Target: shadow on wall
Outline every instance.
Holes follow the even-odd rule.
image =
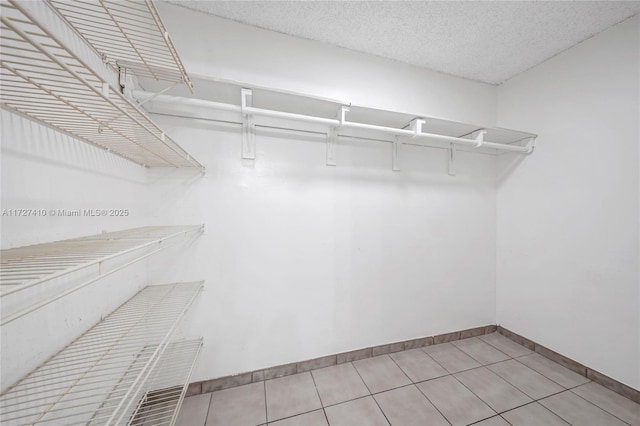
[[[89,172],[95,175],[107,177],[133,183],[144,184],[145,178],[143,167],[96,146],[79,140],[71,136],[35,122],[18,114],[2,109],[1,113],[2,131],[1,146],[3,153],[38,163],[84,172]],[[136,168],[142,169],[139,173],[131,173]]]

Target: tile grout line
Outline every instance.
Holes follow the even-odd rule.
[[[496,414],[479,420],[486,420],[486,419],[491,417],[495,417],[495,415],[499,415],[499,413],[492,407],[469,388],[462,382],[453,374],[451,374],[451,376],[470,392],[491,410]]]
[[[526,367],[534,371],[543,376],[549,380],[567,390],[568,390],[581,385],[586,384],[593,381],[589,379],[553,361],[539,354],[538,355],[542,356],[546,360],[548,360],[561,367],[566,369],[571,372],[587,379],[587,382],[582,383],[578,385],[568,388],[559,383],[546,375],[542,372],[534,368],[527,365],[519,360],[519,358],[524,358],[525,356],[513,359],[521,364]],[[526,356],[531,356],[537,353],[535,352]]]
[[[206,424],[209,414],[211,407],[213,394],[212,393],[209,397],[209,402],[207,406],[207,411],[205,416],[205,420],[202,426],[206,426]]]
[[[483,400],[470,389],[463,384],[459,379],[455,377],[454,373],[450,373],[449,375],[459,382],[462,386],[468,390],[477,398],[491,410],[497,415],[498,413]],[[447,369],[439,363],[433,357],[434,362],[435,362],[448,372],[450,371]],[[428,400],[428,398],[425,393],[425,398],[426,396]],[[428,356],[429,356],[429,354],[425,352]],[[483,419],[479,419],[482,420],[487,419],[485,418]],[[467,370],[462,370],[465,371],[469,371]],[[435,408],[435,404],[433,404],[434,406]],[[475,367],[478,368],[480,367]],[[490,416],[493,417],[495,416]]]
[[[568,424],[571,425],[569,422],[545,406],[539,403],[539,401],[548,397],[551,396],[557,395],[568,390],[565,389],[564,391],[549,395],[539,399],[531,402],[522,406],[507,410],[501,413],[500,412],[500,416],[503,416],[503,414],[507,413],[526,406],[529,405],[533,404],[537,404],[544,409],[548,411],[552,414]],[[508,420],[504,419],[509,423]]]
[[[415,385],[418,390],[427,400],[436,410],[445,420],[445,421],[451,425],[452,425],[451,421],[449,421],[449,420],[440,410],[429,398],[417,385]],[[443,377],[447,377],[445,376],[440,376]]]
[[[513,359],[513,358],[517,358],[530,355],[536,352],[534,351],[533,351],[521,345],[516,342],[514,342],[507,337],[502,335],[496,331],[495,334],[497,334],[507,339],[511,342],[515,344],[523,347],[532,353],[529,353],[517,356],[512,356],[503,351],[499,348],[491,343],[487,341],[480,336],[478,336],[483,342],[504,353]]]
[[[353,361],[348,362],[351,363],[353,368],[354,368],[360,378],[362,382],[365,386],[370,395],[372,396],[373,394],[364,380],[361,375],[357,368],[353,362]],[[360,398],[355,398],[358,399]]]
[[[391,425],[391,423],[382,409],[379,405],[373,394],[361,375],[356,366],[352,361],[351,363],[353,367],[356,371],[358,375],[367,389],[370,395],[374,401],[383,415],[388,424]],[[361,398],[365,398],[367,397],[363,397]]]
[[[463,373],[463,372],[481,368],[507,361],[514,358],[504,352],[500,351],[502,353],[510,359],[495,362],[490,364],[484,365],[474,358],[469,354],[467,354],[472,359],[480,364],[480,366],[461,371],[454,373],[450,373],[450,375],[468,390],[488,407],[497,414],[488,418],[500,416],[502,412],[499,412],[492,407],[483,399],[456,377],[455,374]],[[527,394],[519,388],[494,372],[490,369],[487,368],[489,371],[504,381],[518,391],[527,397],[531,399],[531,401],[513,408],[503,411],[505,412],[510,410],[519,408],[529,404],[537,401],[532,397]],[[459,348],[454,344],[452,345],[466,354],[466,352],[463,349]],[[475,422],[476,423],[487,419],[486,417],[485,419],[481,419]],[[443,365],[442,368],[446,369]],[[435,359],[433,360],[437,363]],[[565,389],[565,391],[569,389]]]
[[[391,360],[400,370],[405,376],[409,381],[412,385],[414,383],[413,381],[408,375],[402,368],[394,359],[393,357],[392,357],[388,354],[386,354]]]
[[[451,342],[453,346],[460,350],[475,361],[479,363],[482,366],[491,365],[499,362],[506,361],[506,360],[503,360],[495,362],[488,364],[484,364],[462,348],[458,346],[453,342]],[[508,357],[509,360],[513,357],[494,347],[485,342],[481,339],[478,339],[483,343],[484,343],[488,345],[502,354]],[[470,338],[468,339],[460,339],[463,340],[470,340]],[[477,337],[479,336],[474,336]]]
[[[315,381],[315,378],[313,374],[313,371],[309,371],[310,376],[311,375],[318,398],[321,405],[321,409],[323,410],[323,413],[327,422],[327,425],[329,425],[329,422],[324,403],[319,393],[319,391],[317,385]]]
[[[265,403],[265,420],[267,423],[267,425],[269,421],[268,416],[268,407],[267,403],[266,386],[266,380],[261,381],[263,382],[264,399]]]
[[[584,383],[584,384],[573,387],[571,389],[567,389],[568,391],[587,402],[592,405],[609,414],[624,423],[631,426],[628,422],[620,418],[613,413],[610,412],[604,408],[589,400],[574,392],[573,390],[584,385],[588,384],[589,383]]]

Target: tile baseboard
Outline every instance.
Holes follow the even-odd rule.
[[[501,326],[493,325],[488,325],[458,331],[369,347],[355,350],[267,368],[214,379],[191,383],[187,390],[186,397],[230,388],[261,381],[295,374],[335,365],[385,354],[469,338],[497,332],[515,342],[629,399],[640,404],[640,391],[622,383],[582,364],[507,329]]]
[[[430,336],[373,346],[321,357],[267,368],[209,380],[191,383],[187,390],[186,396],[191,396],[239,386],[255,382],[286,376],[339,364],[391,353],[428,346],[439,343],[448,342],[492,333],[496,331],[497,325],[487,325],[485,326],[477,327],[434,336]]]
[[[635,402],[640,404],[640,390],[637,390],[576,361],[509,330],[501,326],[497,326],[497,332],[517,343],[522,345],[535,352],[587,378]]]

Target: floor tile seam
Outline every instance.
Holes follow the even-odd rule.
[[[453,346],[460,350],[475,361],[482,365],[486,365],[479,360],[475,358],[469,353],[462,348],[456,345],[455,342],[451,342]],[[504,355],[508,357],[508,359],[503,360],[492,363],[486,364],[487,365],[493,364],[499,362],[505,361],[512,358],[511,356],[492,346],[493,348]],[[481,339],[482,342],[487,343],[482,340]]]
[[[207,410],[204,423],[203,422],[203,426],[207,426],[206,425],[211,408],[212,400],[213,402],[212,396],[213,398],[213,392],[211,392],[209,398],[209,402],[207,406]]]
[[[386,414],[373,394],[371,396],[375,403],[378,408],[383,415],[388,424],[391,425],[391,423]]]
[[[449,419],[445,416],[443,412],[440,411],[440,410],[434,402],[430,400],[428,396],[416,385],[416,387],[418,390],[437,411],[445,420],[449,425],[453,426],[453,425]]]
[[[388,356],[391,360],[400,370],[409,381],[409,382],[413,384],[413,381],[408,375],[396,361],[389,355]]]
[[[512,358],[515,360],[526,367],[536,372],[560,386],[565,389],[568,390],[581,385],[591,382],[591,380],[587,379],[588,381],[575,386],[573,386],[568,388],[555,380],[554,380],[546,375],[542,372],[537,370],[534,368],[527,365],[519,360],[520,356],[519,358]],[[556,363],[558,366],[566,369],[566,367],[560,366],[562,365]],[[572,373],[577,374],[578,374],[568,369],[567,370]],[[534,354],[530,354],[526,356],[529,356]],[[550,360],[549,360],[551,362],[555,362]],[[581,376],[579,377],[583,377],[585,376]]]
[[[267,399],[266,384],[266,380],[261,381],[263,382],[264,399],[265,407],[265,418],[268,424],[269,419],[268,418],[268,408]]]
[[[568,391],[587,402],[591,404],[605,412],[609,414],[626,424],[632,426],[631,424],[624,420],[620,418],[615,414],[611,412],[591,401],[583,397],[575,392],[573,391],[578,387],[582,386],[585,384],[577,386],[576,386],[568,390]]]
[[[465,352],[463,350],[452,344],[454,347],[462,352],[474,361],[479,364],[479,366],[466,369],[458,371],[454,373],[451,373],[446,367],[439,363],[438,363],[436,359],[430,356],[430,354],[423,350],[423,352],[427,355],[432,359],[448,372],[451,374],[455,374],[459,372],[466,371],[473,369],[478,368],[485,366],[480,362]],[[503,361],[499,361],[497,362],[502,362],[507,360],[501,360]],[[493,363],[491,364],[486,364],[489,365],[495,364]],[[449,343],[453,343],[451,342],[446,342]]]
[[[582,384],[564,390],[547,396],[534,401],[538,403],[546,409],[567,423],[571,425],[573,424],[567,419],[562,416],[558,413],[547,407],[539,401],[567,392],[570,392],[577,396],[579,397],[579,395],[577,395],[573,392],[571,392],[571,391],[577,387],[582,386]],[[598,408],[606,412],[607,411],[597,406],[596,407]],[[623,423],[628,424],[628,423],[623,421]],[[596,404],[590,403],[594,406]]]
[[[312,370],[308,372],[310,374],[315,387],[319,402],[320,402],[321,408],[323,411],[323,413],[327,422],[327,425],[329,425],[329,421],[325,410],[324,409],[324,404],[320,395],[319,390],[315,381],[315,378],[312,371],[314,370]]]
[[[383,390],[378,392],[372,393],[371,392],[367,395],[357,397],[349,399],[332,404],[327,405],[323,405],[323,408],[327,408],[342,404],[344,403],[353,401],[371,396],[375,397],[377,395],[387,392],[403,388],[406,387],[413,386],[417,385],[414,383],[410,383],[408,384],[391,388]]]
[[[505,419],[499,414],[496,414],[496,415],[483,419],[476,421],[465,426],[471,426],[476,425],[481,422],[497,417],[499,417],[503,419],[504,421],[510,425],[513,425]]]
[[[369,395],[373,395],[369,387],[364,380],[357,367],[354,363],[355,362],[350,362],[350,363],[355,370],[364,385],[369,393]]]
[[[453,373],[452,373],[444,366],[440,363],[433,357],[422,348],[420,348],[423,352],[424,353],[430,358],[438,365],[442,368],[450,374],[448,375],[455,374]]]
[[[486,405],[499,415],[503,412],[509,411],[507,410],[503,411],[499,411],[494,408],[486,401],[478,395],[454,375],[456,374],[460,374],[456,373],[451,375],[457,380],[478,398]],[[528,402],[520,405],[514,408],[518,408],[536,401],[533,397],[531,397],[514,385],[510,383],[496,374],[497,373],[491,372],[511,386],[519,392],[532,400]],[[461,373],[464,372],[463,370],[459,373]],[[471,370],[464,370],[469,371]]]
[[[325,417],[325,419],[327,423],[328,426],[330,425],[330,424],[327,413],[325,408],[323,406],[322,410]]]
[[[530,350],[526,348],[531,353],[522,354],[524,355],[513,356],[508,354],[493,344],[486,340],[482,338],[484,336],[478,336],[483,342],[489,345],[507,355],[511,358],[516,358],[518,357],[530,355],[535,352]],[[510,340],[508,340],[519,346],[521,346],[524,348],[524,346]],[[507,339],[509,338],[504,337]]]
[[[549,409],[545,406],[539,403],[539,400],[535,400],[521,406],[517,407],[501,412],[499,415],[502,416],[505,414],[520,408],[522,408],[532,404],[536,404],[536,403],[548,411],[552,414],[558,417],[562,420],[566,422],[568,422],[566,420],[558,415],[554,412]]]
[[[481,398],[473,391],[469,388],[453,374],[451,374],[451,376],[470,392],[484,404],[491,410],[496,414],[500,414],[497,411]],[[482,420],[489,418],[487,417]],[[491,416],[489,417],[493,417],[495,416]]]
[[[490,369],[488,369],[495,374],[526,395],[531,398],[534,402],[552,395],[566,391],[568,389],[552,381],[551,382],[557,385],[562,387],[563,389],[562,391],[553,393],[537,398],[535,396],[531,395],[514,383],[507,378],[494,371]],[[525,365],[525,367],[538,374],[544,378],[550,381],[547,377]],[[577,385],[580,386],[582,385]]]
[[[276,419],[273,420],[266,423],[267,425],[280,421],[288,419],[307,414],[311,413],[316,411],[323,410],[323,408],[315,408],[315,409],[307,411],[306,411],[292,415]],[[263,423],[258,424],[262,426]]]

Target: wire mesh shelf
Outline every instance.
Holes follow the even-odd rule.
[[[7,0],[1,2],[0,29],[2,48],[0,97],[2,104],[10,109],[144,166],[187,167],[204,167],[172,140],[136,105],[105,81],[104,75],[94,69],[70,47],[70,40],[82,40],[71,27],[66,27],[54,19],[57,15],[48,3]]]
[[[148,286],[49,360],[0,395],[0,423],[8,425],[21,424],[52,424],[56,425],[77,424],[172,424],[184,396],[191,372],[202,344],[201,340],[170,343],[171,337],[182,317],[202,290],[202,282]]]
[[[6,324],[106,276],[169,247],[185,238],[199,235],[203,230],[203,225],[167,226],[144,227],[72,239],[15,248],[0,251],[0,298],[28,290],[33,290],[44,284],[78,271],[90,271],[82,277],[86,280],[79,284],[73,283],[73,287],[62,287],[39,300],[40,293],[30,294],[27,301],[27,307],[17,308],[10,314],[5,312],[10,311],[6,303],[3,307],[3,314],[0,324]]]
[[[183,83],[192,89],[192,84],[154,4],[149,0],[120,1],[98,0],[85,0],[70,2],[66,0],[47,0],[67,21],[103,57],[105,61],[117,70],[124,68],[139,76],[177,83]]]

